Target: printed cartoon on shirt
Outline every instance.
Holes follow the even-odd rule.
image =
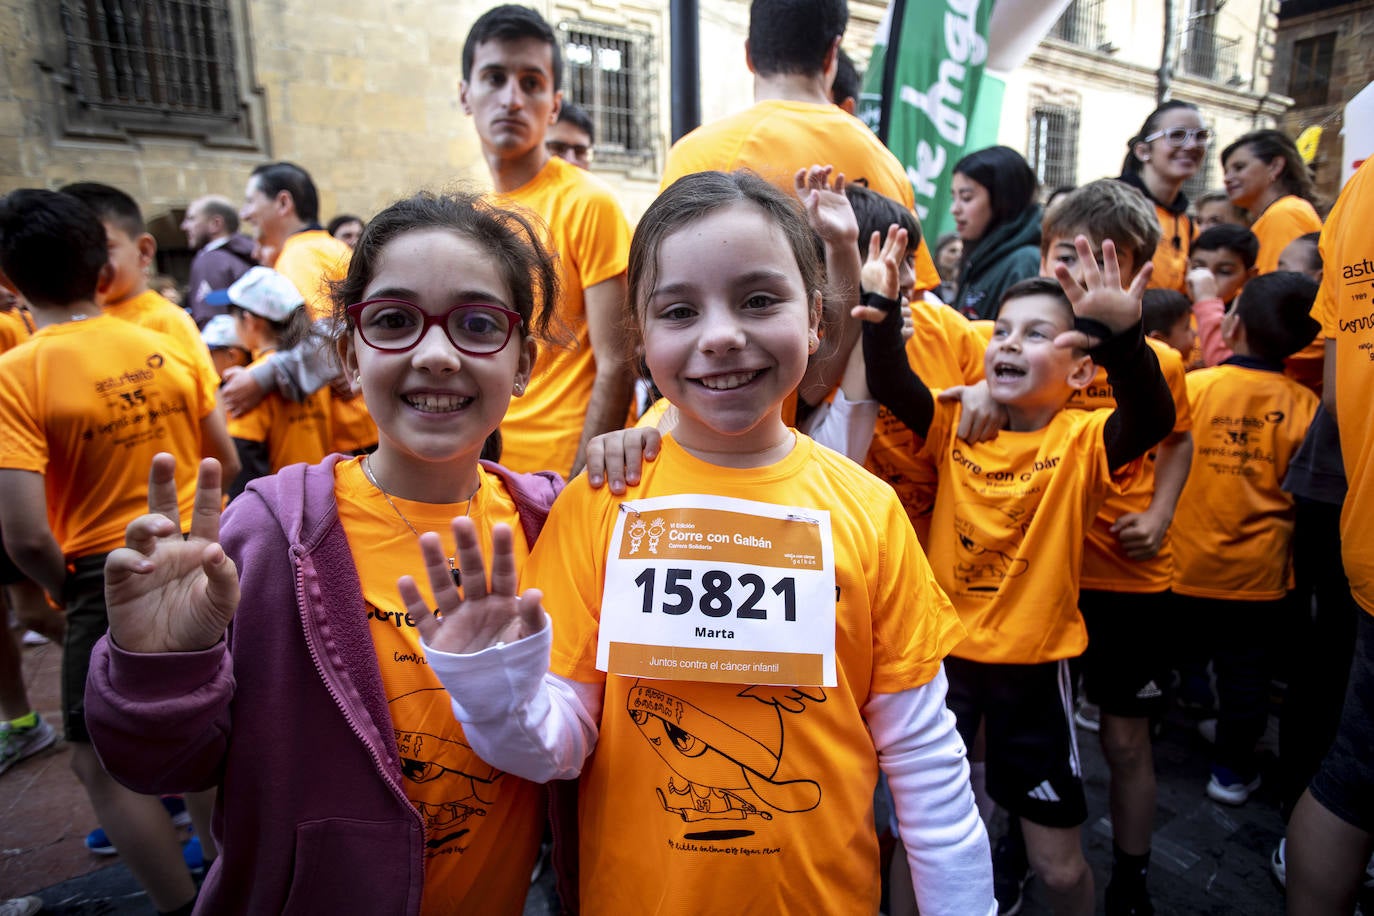
[[[631,719],[670,771],[655,791],[661,808],[685,822],[731,821],[757,825],[788,814],[812,810],[821,803],[820,784],[791,770],[785,752],[786,727],[807,712],[808,705],[826,702],[822,687],[748,686],[709,712],[669,692],[668,683],[640,681],[629,690],[626,707]],[[741,830],[708,838],[735,838],[752,835],[753,831]]]
[[[1024,527],[1015,511],[992,510],[1003,517],[1004,524],[1001,531],[990,532],[983,529],[972,519],[963,504],[956,504],[954,515],[954,525],[958,547],[954,573],[955,578],[971,591],[996,591],[1004,579],[1024,574],[1029,563],[1025,560],[997,548],[1004,546],[1014,550],[1024,537]]]
[[[416,807],[426,824],[426,855],[466,851],[465,839],[472,829],[471,819],[487,816],[487,809],[497,798],[497,781],[505,774],[483,762],[470,747],[452,735],[447,737],[423,731],[403,731],[395,731],[404,779],[424,789],[408,792],[416,801]],[[452,720],[450,697],[442,687],[417,689],[389,700],[393,722],[438,723]]]

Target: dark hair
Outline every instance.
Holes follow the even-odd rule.
[[[348,305],[362,301],[384,247],[406,232],[430,229],[453,231],[478,245],[501,271],[512,295],[512,308],[520,314],[525,332],[536,338],[546,338],[559,294],[554,257],[541,241],[537,228],[521,214],[496,207],[479,194],[452,191],[441,195],[425,192],[397,201],[372,218],[354,250],[346,277],[330,286],[335,320],[344,333],[352,332],[352,322],[345,313]],[[452,269],[454,265],[436,265],[435,270]]]
[[[1043,277],[1030,277],[1017,282],[1006,289],[993,316],[994,320],[998,316],[1006,304],[1016,299],[1037,296],[1049,297],[1061,303],[1071,322],[1074,317],[1072,304],[1059,282],[1055,279]]]
[[[327,224],[326,229],[329,235],[334,236],[337,230],[343,226],[351,222],[358,222],[364,229],[366,225],[365,221],[361,217],[351,214],[341,214],[333,217]]]
[[[564,101],[561,106],[557,118],[558,123],[569,123],[587,135],[590,144],[595,145],[595,130],[593,121],[587,112],[582,108],[568,101]]]
[[[0,199],[0,267],[24,297],[37,306],[63,306],[95,297],[101,269],[109,260],[106,234],[98,214],[74,196],[40,189],[16,189]]]
[[[1322,270],[1324,266],[1319,247],[1321,232],[1317,231],[1300,236],[1292,241],[1310,243],[1307,270],[1317,271]]]
[[[218,217],[223,221],[225,229],[230,234],[236,233],[239,227],[239,221],[238,211],[229,203],[225,200],[217,197],[208,197],[203,199],[202,208],[207,215]]]
[[[748,32],[748,53],[754,72],[762,77],[783,74],[818,74],[823,71],[826,56],[835,40],[842,37],[847,26],[848,14],[847,0],[752,0]]]
[[[61,188],[60,193],[68,194],[80,201],[96,214],[99,220],[113,224],[135,239],[146,231],[142,214],[138,205],[130,195],[112,186],[94,182],[77,182]]]
[[[934,257],[938,257],[941,251],[948,245],[954,242],[961,240],[957,232],[951,231],[943,234],[939,237],[933,249],[931,249],[931,253]]]
[[[848,184],[845,188],[845,193],[854,212],[859,230],[857,239],[861,260],[866,257],[870,238],[874,231],[885,237],[889,227],[895,223],[908,232],[908,252],[915,252],[919,246],[921,238],[921,230],[918,222],[912,213],[896,201],[860,185]]]
[[[258,165],[250,175],[257,180],[258,189],[271,200],[284,190],[291,196],[297,216],[301,221],[310,224],[318,224],[319,202],[317,189],[309,173],[294,163],[283,161]]]
[[[709,171],[686,175],[676,181],[658,196],[642,216],[632,237],[627,270],[629,309],[633,326],[638,326],[637,317],[657,281],[658,253],[664,238],[722,208],[738,203],[747,203],[757,207],[782,233],[793,253],[807,294],[825,290],[824,250],[822,241],[810,226],[797,199],[780,191],[753,172],[741,170],[731,173]]]
[[[1250,229],[1232,224],[1222,224],[1205,229],[1192,243],[1190,248],[1191,252],[1204,251],[1229,250],[1240,258],[1244,267],[1248,270],[1253,267],[1257,259],[1259,248],[1259,240]]]
[[[1254,356],[1272,362],[1278,362],[1310,344],[1320,330],[1320,324],[1309,315],[1320,285],[1304,274],[1290,271],[1276,271],[1248,280],[1232,310],[1245,331],[1246,344]]]
[[[311,334],[312,326],[309,309],[303,304],[292,312],[288,318],[280,321],[275,321],[239,306],[231,304],[228,308],[229,314],[251,314],[267,323],[272,329],[275,339],[277,350],[290,350]]]
[[[961,173],[988,190],[992,218],[984,232],[984,238],[995,228],[1016,218],[1033,205],[1037,184],[1035,173],[1020,154],[1007,146],[992,146],[966,155],[955,164],[953,173]]]
[[[504,4],[492,8],[480,16],[468,32],[462,50],[462,79],[469,82],[477,47],[482,44],[493,40],[505,42],[529,38],[537,39],[549,45],[551,50],[553,91],[561,90],[562,66],[562,57],[559,43],[553,30],[541,15],[532,8],[511,4]]]
[[[1103,240],[1111,239],[1119,250],[1131,253],[1134,270],[1138,271],[1153,258],[1161,233],[1154,207],[1139,190],[1115,179],[1098,179],[1068,193],[1046,212],[1042,219],[1041,240],[1042,259],[1056,240],[1071,239],[1081,233],[1100,246]]]
[[[857,69],[853,61],[843,48],[839,48],[836,69],[836,73],[832,87],[831,97],[833,102],[838,105],[851,98],[857,101],[860,95],[862,86],[862,76]]]
[[[1139,175],[1143,168],[1143,163],[1135,154],[1134,147],[1157,130],[1162,117],[1170,111],[1185,110],[1200,111],[1194,103],[1178,100],[1170,100],[1164,102],[1151,112],[1142,124],[1138,132],[1127,141],[1127,149],[1121,170],[1122,174]]]
[[[1245,134],[1224,149],[1220,158],[1224,170],[1227,160],[1238,150],[1248,147],[1251,154],[1266,164],[1270,164],[1277,158],[1284,159],[1284,168],[1276,181],[1287,194],[1296,195],[1317,207],[1319,198],[1307,167],[1293,140],[1285,133],[1272,129],[1262,129]]]
[[[1181,320],[1191,315],[1191,303],[1187,296],[1177,290],[1172,289],[1152,288],[1144,291],[1142,302],[1142,313],[1143,329],[1146,334],[1153,332],[1167,335]]]

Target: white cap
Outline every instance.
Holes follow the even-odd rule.
[[[289,279],[271,268],[256,266],[251,268],[226,289],[209,292],[203,300],[206,305],[232,305],[274,322],[283,322],[304,304],[304,298]]]
[[[239,338],[233,317],[221,314],[210,319],[202,329],[201,334],[206,345],[210,350],[234,347],[246,349]]]

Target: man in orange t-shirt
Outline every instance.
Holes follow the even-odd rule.
[[[525,473],[547,468],[569,477],[582,470],[587,442],[598,434],[621,428],[627,419],[632,391],[631,361],[622,327],[626,317],[626,272],[630,236],[628,225],[609,187],[589,173],[549,154],[544,138],[560,109],[562,64],[557,38],[538,12],[508,4],[486,12],[472,27],[464,42],[460,98],[463,109],[473,119],[500,206],[516,205],[532,211],[549,227],[546,242],[558,257],[560,292],[557,319],[573,340],[546,342],[537,359],[527,391],[516,391],[501,428],[504,466]]]
[[[257,227],[259,249],[276,254],[264,262],[288,278],[303,296],[313,323],[328,322],[333,313],[330,285],[346,277],[352,249],[323,230],[318,221],[318,191],[308,172],[292,162],[275,162],[256,166],[247,183],[241,217]],[[354,453],[375,445],[378,435],[362,398],[336,368],[328,355],[327,330],[322,330],[293,347],[274,354],[266,360],[247,369],[227,372],[222,395],[230,414],[237,416],[255,407],[268,392],[275,390],[290,400],[300,403],[326,385],[332,385],[330,404],[331,447],[335,452]]]
[[[1320,320],[1327,345],[1323,405],[1336,417],[1349,487],[1341,518],[1342,556],[1354,598],[1363,610],[1347,695],[1336,739],[1290,818],[1287,839],[1287,879],[1289,912],[1296,915],[1352,911],[1374,843],[1374,533],[1365,511],[1374,497],[1374,369],[1367,352],[1374,340],[1370,281],[1374,276],[1374,238],[1367,230],[1374,207],[1374,165],[1367,159],[1343,190],[1326,223],[1320,245],[1325,272],[1313,315]]]

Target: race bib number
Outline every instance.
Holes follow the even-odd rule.
[[[601,610],[597,668],[609,673],[641,678],[798,686],[836,686],[835,645],[836,605],[834,561],[829,512],[699,494],[681,494],[623,503],[609,547]]]

